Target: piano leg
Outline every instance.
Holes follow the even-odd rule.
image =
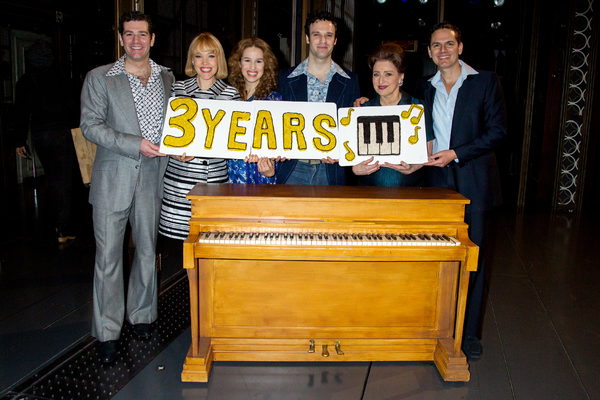
[[[197,226],[192,228],[188,237],[184,242],[183,247],[183,263],[184,267],[187,271],[189,284],[190,298],[191,327],[192,341],[192,354],[196,355],[199,354],[199,344],[198,340],[199,336],[199,312],[198,301],[199,297],[198,288],[198,266],[197,261],[194,255],[194,244],[199,234]]]
[[[199,354],[193,354],[193,346],[190,346],[185,361],[181,377],[183,382],[208,382],[208,380],[214,359],[211,342],[211,338],[201,338],[199,341]]]
[[[446,381],[469,381],[470,377],[469,366],[465,354],[459,349],[459,354],[454,354],[453,345],[455,341],[451,338],[442,338],[444,339],[439,339],[434,353],[434,362],[442,378]]]
[[[187,271],[188,275],[190,296],[190,306],[191,328],[191,337],[192,335],[191,345],[192,355],[196,356],[200,354],[199,343],[199,325],[198,280],[198,268],[196,267]]]
[[[462,338],[463,334],[466,305],[470,273],[464,265],[464,263],[461,263],[459,285],[457,315],[455,324],[454,345],[453,352],[456,356],[461,353]]]
[[[454,338],[445,338],[439,339],[434,354],[434,361],[442,377],[446,381],[469,381],[470,377],[469,366],[466,357],[461,349],[468,289],[471,265],[467,262],[460,262],[459,283],[457,305],[455,325]],[[478,251],[472,251],[469,255],[472,257]]]

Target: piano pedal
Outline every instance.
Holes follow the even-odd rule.
[[[335,344],[335,350],[337,355],[344,355],[344,352],[342,351],[341,350],[340,342],[338,341],[336,341]]]

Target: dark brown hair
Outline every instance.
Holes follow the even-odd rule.
[[[335,37],[337,37],[338,24],[336,18],[330,13],[326,11],[318,10],[314,12],[309,14],[308,15],[305,24],[304,28],[306,36],[310,36],[310,26],[314,23],[318,21],[326,21],[330,22],[334,25],[335,31]]]
[[[150,16],[146,14],[141,13],[137,11],[130,11],[132,12],[127,12],[122,15],[119,20],[118,31],[122,36],[124,29],[124,23],[128,22],[137,21],[145,21],[148,25],[148,30],[151,37],[154,32],[154,26]]]
[[[443,21],[433,26],[430,30],[429,40],[428,47],[431,43],[431,40],[434,32],[438,30],[444,29],[448,29],[454,32],[455,37],[458,45],[462,42],[462,37],[460,29],[457,26],[446,21]]]

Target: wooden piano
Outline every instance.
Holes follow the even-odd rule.
[[[274,185],[198,184],[187,196],[192,202],[190,233],[184,244],[184,265],[188,273],[190,288],[192,341],[182,372],[182,381],[207,382],[214,361],[434,361],[443,379],[449,381],[469,381],[470,375],[461,346],[469,273],[477,269],[478,247],[469,240],[463,216],[467,199],[453,191],[444,189]]]

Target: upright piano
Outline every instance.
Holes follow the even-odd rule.
[[[461,346],[469,273],[477,269],[478,248],[469,239],[463,215],[469,200],[454,191],[436,188],[401,188],[279,185],[197,184],[187,197],[193,202],[189,236],[184,243],[184,266],[187,270],[190,288],[192,342],[185,360],[182,381],[208,382],[213,361],[434,361],[443,379],[449,381],[468,381],[470,377],[467,361]]]

